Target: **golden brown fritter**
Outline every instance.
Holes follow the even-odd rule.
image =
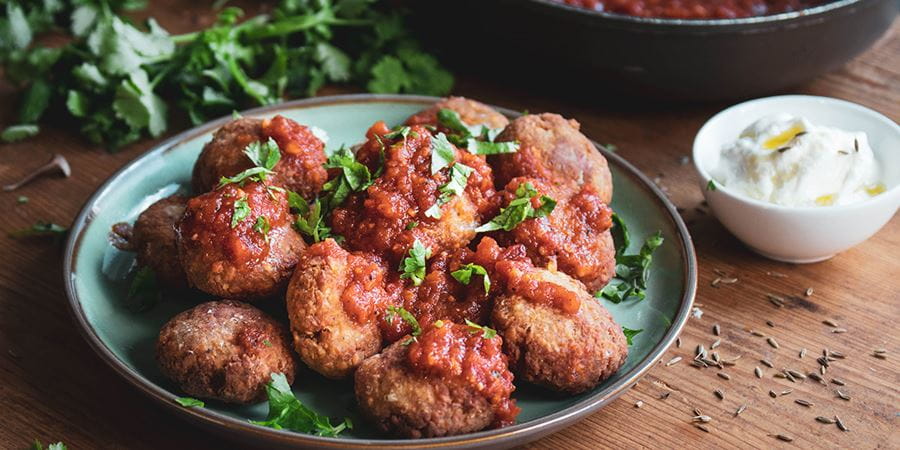
[[[569,193],[577,192],[584,184],[593,185],[602,202],[609,204],[612,198],[612,179],[606,160],[593,145],[579,130],[580,124],[574,120],[567,120],[556,114],[545,113],[525,115],[516,119],[497,137],[497,141],[515,141],[520,144],[518,152],[492,156],[488,158],[495,172],[495,179],[499,186],[504,186],[513,178],[523,176],[540,179],[556,189]]]
[[[506,292],[495,300],[492,322],[504,340],[504,350],[509,357],[509,365],[517,378],[558,391],[574,394],[591,389],[617,371],[627,359],[628,348],[621,327],[616,324],[607,310],[585,290],[581,283],[562,273],[531,267],[528,263],[505,261],[497,263],[498,281],[506,286]]]
[[[329,378],[343,378],[350,375],[363,360],[381,350],[382,338],[377,319],[389,301],[389,294],[385,289],[385,268],[380,258],[361,252],[349,252],[343,249],[331,238],[307,248],[296,268],[287,291],[287,307],[295,349],[306,364],[312,369]]]
[[[283,292],[302,251],[306,246],[302,238],[293,228],[293,217],[290,213],[286,196],[283,192],[270,189],[262,183],[250,182],[242,186],[231,184],[189,200],[185,213],[177,227],[179,256],[190,284],[203,291],[220,297],[244,300],[252,300],[272,296]]]
[[[194,192],[198,194],[210,191],[216,187],[222,177],[230,177],[252,167],[253,163],[244,152],[247,145],[253,142],[274,139],[280,147],[282,157],[273,169],[275,174],[271,176],[270,183],[296,192],[308,200],[314,198],[327,180],[328,175],[324,165],[327,158],[324,152],[324,143],[314,135],[309,128],[277,114],[273,119],[240,118],[227,123],[217,130],[210,142],[205,145],[194,167],[192,182]]]
[[[554,267],[583,282],[590,292],[600,290],[615,274],[615,249],[610,230],[612,223],[612,210],[604,203],[591,184],[582,185],[569,197],[539,180],[521,177],[513,179],[501,193],[503,206],[516,197],[514,193],[521,184],[531,183],[541,195],[547,195],[557,199],[557,205],[549,216],[525,220],[510,232],[497,232],[498,239],[503,245],[521,244],[526,248],[528,255],[537,266]]]
[[[509,122],[507,118],[489,106],[474,100],[462,97],[450,97],[441,100],[431,107],[421,111],[408,118],[406,122],[407,125],[438,125],[437,114],[440,109],[450,109],[458,113],[462,121],[468,125],[484,125],[494,129],[505,127]]]
[[[232,403],[255,403],[265,398],[265,386],[273,373],[284,373],[289,383],[294,380],[295,366],[294,358],[289,346],[284,326],[254,307],[232,300],[220,300],[201,304],[177,315],[164,325],[160,332],[156,346],[156,357],[163,374],[177,383],[186,394],[205,399],[214,399]]]
[[[141,213],[134,224],[130,243],[135,252],[138,266],[152,268],[158,282],[163,286],[173,289],[183,289],[188,287],[188,282],[178,256],[175,226],[182,216],[186,207],[187,198],[176,195],[161,199],[154,203]]]
[[[514,388],[506,357],[501,350],[502,340],[498,335],[488,339],[482,337],[482,332],[466,326],[447,322],[436,326],[430,326],[412,343],[398,342],[388,346],[382,353],[366,359],[355,374],[355,393],[361,412],[381,430],[401,437],[416,438],[446,436],[478,431],[491,426],[505,426],[513,423],[518,410],[510,396]]]

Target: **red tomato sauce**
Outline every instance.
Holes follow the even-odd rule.
[[[494,428],[513,424],[520,409],[510,397],[515,388],[513,384],[513,376],[508,367],[506,355],[502,353],[502,338],[498,335],[488,339],[483,338],[482,331],[463,325],[446,322],[437,326],[432,326],[409,345],[407,361],[411,369],[428,376],[435,376],[449,383],[460,383],[468,386],[486,398],[494,409],[495,415]]]
[[[800,10],[828,2],[823,0],[555,0],[561,3],[593,10],[642,17],[653,17],[683,19],[723,19],[760,16]]]

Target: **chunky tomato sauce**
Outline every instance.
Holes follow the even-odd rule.
[[[502,338],[498,335],[486,340],[482,335],[482,331],[463,325],[446,322],[429,328],[413,342],[409,346],[407,361],[411,369],[423,374],[437,377],[447,383],[460,383],[474,389],[488,400],[495,412],[495,428],[513,424],[520,409],[510,397],[515,388],[513,384],[513,376],[508,367],[506,355],[502,353]]]
[[[588,9],[620,14],[644,17],[655,17],[685,19],[721,19],[760,16],[799,10],[826,3],[826,0],[555,0],[559,2]]]
[[[265,234],[254,228],[258,218],[263,217],[268,222],[270,230],[282,229],[290,226],[292,219],[284,193],[268,189],[263,183],[251,182],[242,186],[231,184],[189,200],[179,228],[183,242],[187,245],[203,249],[219,249],[237,263],[244,264],[265,260],[269,251],[269,242]],[[233,228],[232,223],[236,213],[235,203],[245,201],[249,210],[243,219],[237,220]]]
[[[308,200],[312,199],[317,194],[328,179],[328,171],[323,167],[327,160],[324,150],[324,144],[309,128],[283,116],[278,115],[271,119],[267,119],[262,122],[262,134],[264,139],[271,138],[276,141],[282,152],[282,158],[276,166],[273,183],[284,186],[289,189],[293,190]]]

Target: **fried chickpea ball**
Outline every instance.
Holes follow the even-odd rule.
[[[414,438],[438,437],[478,431],[490,427],[500,427],[512,424],[519,410],[510,396],[514,388],[506,357],[502,351],[502,338],[498,336],[485,338],[482,330],[462,325],[445,322],[430,326],[410,344],[403,341],[392,344],[381,353],[365,360],[355,374],[355,393],[361,412],[381,430],[401,437]]]
[[[515,177],[525,176],[539,179],[567,193],[577,192],[581,186],[592,185],[602,203],[610,203],[612,196],[612,178],[606,160],[588,139],[579,130],[580,124],[574,120],[567,120],[556,114],[545,113],[525,115],[514,120],[497,138],[498,142],[513,141],[519,142],[519,150],[514,153],[490,156],[489,160],[495,171],[495,176],[499,187],[505,185]]]
[[[252,142],[265,141],[270,138],[276,141],[282,153],[282,158],[273,169],[275,173],[270,179],[271,183],[292,190],[307,199],[312,199],[321,189],[328,177],[327,171],[324,167],[327,158],[324,152],[324,144],[309,128],[277,114],[273,119],[261,119],[242,118],[231,121],[217,130],[210,142],[205,145],[194,167],[192,185],[196,193],[208,192],[216,187],[222,177],[230,177],[252,167],[253,163],[244,152],[245,147]]]
[[[370,130],[371,138],[358,150],[357,157],[374,173],[384,151],[383,174],[365,191],[352,194],[344,204],[333,211],[333,230],[346,238],[347,245],[352,249],[384,255],[392,265],[400,262],[417,239],[435,254],[464,246],[475,237],[475,228],[479,226],[485,214],[495,209],[493,182],[490,168],[482,158],[451,146],[455,155],[455,164],[462,164],[471,169],[461,194],[447,194],[445,204],[437,204],[443,193],[439,190],[451,180],[452,167],[446,167],[432,174],[432,134],[424,126],[412,126],[406,137],[386,138]],[[386,127],[376,125],[382,131],[387,132]]]
[[[204,303],[175,316],[162,327],[156,345],[156,358],[164,375],[174,381],[186,394],[200,398],[220,400],[231,403],[254,403],[264,399],[266,385],[273,373],[283,373],[289,382],[293,382],[295,371],[295,361],[289,346],[284,326],[256,308],[236,301],[223,300]]]
[[[248,182],[243,186],[231,184],[189,200],[184,215],[177,226],[179,256],[190,284],[204,292],[221,297],[245,300],[252,300],[272,296],[283,291],[305,246],[303,239],[293,228],[293,217],[290,213],[285,193],[258,182]]]
[[[520,244],[525,247],[529,256],[535,264],[542,267],[553,266],[584,283],[588,290],[592,292],[599,290],[615,275],[615,248],[610,231],[612,224],[612,211],[602,200],[592,184],[582,185],[569,197],[539,180],[520,177],[510,181],[505,190],[500,193],[505,205],[515,198],[514,192],[522,184],[531,183],[540,194],[559,199],[550,216],[525,220],[509,232],[497,232],[498,239],[505,245]]]
[[[141,213],[134,224],[130,241],[133,249],[136,253],[137,264],[141,267],[149,267],[154,273],[158,282],[163,286],[173,289],[182,289],[187,288],[188,284],[184,271],[178,257],[175,225],[182,217],[186,208],[187,198],[179,195],[174,195],[161,199],[154,203]]]
[[[504,340],[504,351],[509,357],[510,367],[518,378],[557,391],[574,394],[590,390],[617,371],[626,361],[628,349],[621,327],[616,324],[607,310],[585,290],[581,283],[562,273],[534,267],[525,261],[501,261],[496,264],[497,281],[504,285],[505,292],[496,299],[491,321]]]
[[[435,126],[439,125],[437,114],[441,109],[449,109],[458,113],[462,121],[468,125],[472,126],[477,125],[484,125],[490,128],[496,129],[505,127],[509,122],[507,118],[489,106],[474,100],[462,97],[450,97],[441,100],[431,107],[421,111],[408,118],[406,122],[407,125],[431,125]]]
[[[349,252],[343,249],[331,238],[308,247],[304,253],[294,272],[287,290],[287,307],[295,349],[307,366],[328,378],[343,378],[351,374],[364,359],[380,351],[382,347],[382,338],[377,319],[391,300],[390,290],[386,286],[386,270],[380,258],[363,252]]]

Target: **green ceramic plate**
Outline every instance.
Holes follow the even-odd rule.
[[[203,145],[227,117],[180,134],[149,151],[117,172],[91,197],[76,220],[67,245],[64,274],[66,287],[76,322],[91,345],[108,364],[132,384],[176,414],[233,434],[236,438],[264,445],[326,446],[499,447],[520,444],[563,428],[616,398],[647,372],[679,333],[688,318],[696,286],[696,263],[690,236],[674,208],[648,180],[619,156],[605,152],[614,178],[614,209],[624,218],[634,237],[632,246],[637,248],[648,234],[661,230],[666,243],[655,253],[647,300],[616,305],[606,303],[618,323],[629,328],[645,330],[636,337],[627,361],[617,374],[593,390],[578,396],[563,397],[520,383],[514,395],[522,411],[515,426],[459,436],[422,440],[387,440],[357,415],[351,383],[327,380],[309,371],[299,373],[293,391],[306,405],[334,417],[350,416],[357,427],[338,438],[324,438],[249,425],[248,419],[263,419],[268,405],[235,406],[208,401],[206,408],[182,408],[172,400],[179,395],[177,388],[160,374],[154,359],[154,344],[159,329],[169,318],[199,302],[197,298],[168,298],[147,312],[133,313],[124,303],[128,285],[125,277],[132,264],[132,255],[112,249],[107,238],[111,225],[121,221],[133,221],[144,208],[157,199],[189,186],[192,167]],[[316,126],[329,133],[329,147],[360,142],[369,126],[379,119],[394,125],[438,99],[426,97],[355,95],[304,100],[245,112],[245,116],[267,117],[279,113],[304,124]],[[274,301],[262,307],[277,317],[285,317],[282,305]]]

